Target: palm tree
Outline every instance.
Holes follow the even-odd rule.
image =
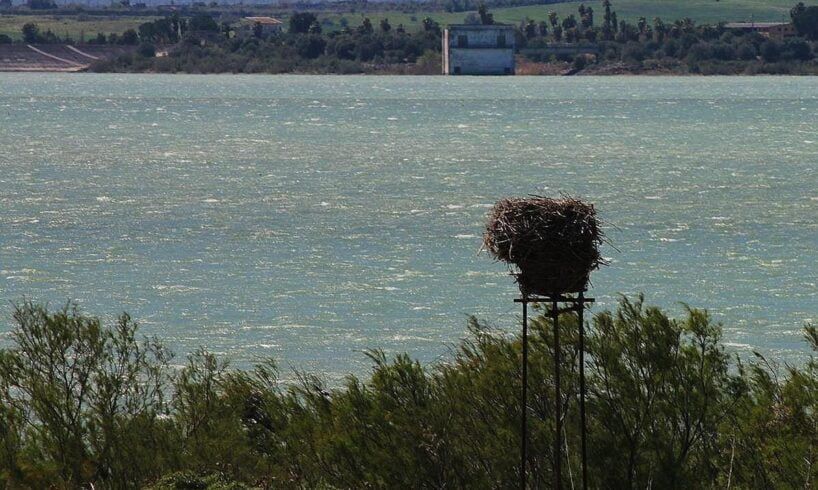
[[[552,11],[548,13],[549,22],[551,23],[552,27],[557,27],[559,22],[558,16],[556,12]]]
[[[666,27],[662,20],[658,17],[653,18],[653,30],[655,34],[656,40],[663,43],[666,32]]]

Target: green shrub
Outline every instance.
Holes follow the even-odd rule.
[[[623,61],[637,62],[641,62],[645,58],[646,54],[644,49],[642,45],[637,42],[632,41],[627,43],[622,50],[621,57]]]
[[[752,60],[756,59],[757,53],[755,46],[749,42],[742,42],[739,46],[737,51],[737,55],[739,59],[744,60]]]
[[[232,481],[220,474],[213,474],[201,476],[189,471],[185,471],[171,474],[163,477],[153,485],[146,487],[146,490],[249,490],[251,487],[238,482]]]
[[[769,63],[773,62],[778,61],[781,55],[781,49],[779,44],[776,41],[770,40],[763,43],[760,47],[760,53],[764,61]]]
[[[28,423],[10,438],[21,446],[16,454],[6,456],[6,471],[11,482],[18,478],[39,480],[40,476],[47,474],[53,485],[79,486],[89,481],[104,480],[123,486],[137,482],[148,475],[157,474],[162,462],[153,459],[163,440],[150,437],[150,432],[162,423],[160,416],[165,410],[165,396],[168,385],[168,363],[172,355],[155,339],[138,340],[135,335],[137,327],[127,315],[121,315],[112,327],[103,327],[98,319],[80,315],[75,306],[68,306],[54,313],[27,302],[16,307],[14,313],[16,328],[10,335],[14,346],[0,351],[0,406],[8,416],[7,432],[21,421]]]
[[[137,52],[139,55],[147,58],[151,58],[156,56],[156,52],[155,48],[152,44],[148,43],[143,43],[138,46]]]
[[[382,351],[367,351],[373,369],[366,378],[348,377],[340,387],[327,387],[319,376],[299,372],[296,384],[281,384],[274,362],[263,362],[249,370],[235,370],[205,350],[194,351],[180,370],[170,370],[171,354],[154,339],[137,339],[137,327],[125,314],[109,327],[69,306],[55,312],[26,302],[15,309],[9,347],[0,350],[0,486],[8,488],[130,488],[144,485],[154,489],[331,488],[508,488],[518,485],[521,338],[469,319],[469,334],[444,362],[426,367],[402,354],[389,359]],[[760,355],[752,364],[730,359],[721,343],[721,330],[704,311],[689,309],[676,321],[640,298],[622,300],[617,310],[597,313],[586,326],[590,487],[595,488],[787,488],[818,483],[818,362],[813,357],[802,366],[781,367]],[[546,487],[552,479],[554,396],[554,340],[549,317],[532,317],[529,341],[529,486]],[[560,315],[563,398],[559,410],[564,422],[566,479],[578,480],[578,323],[575,313]],[[807,343],[818,350],[818,330],[806,327]]]

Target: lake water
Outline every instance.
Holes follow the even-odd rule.
[[[596,311],[613,306],[620,293],[644,292],[650,302],[680,313],[680,302],[709,309],[724,325],[727,343],[739,353],[755,348],[791,361],[807,354],[799,332],[806,321],[818,321],[818,78],[742,78],[507,78],[0,74],[0,332],[9,332],[12,303],[25,297],[57,306],[76,299],[84,311],[108,318],[124,310],[182,354],[202,345],[241,364],[260,356],[274,356],[285,366],[325,372],[329,378],[368,369],[361,349],[375,347],[432,361],[448,355],[449,346],[465,334],[466,315],[474,314],[509,331],[518,328],[519,306],[511,302],[518,292],[505,267],[478,251],[484,218],[492,203],[505,196],[569,193],[596,202],[613,245],[603,251],[612,264],[592,275]]]

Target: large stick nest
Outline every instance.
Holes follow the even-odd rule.
[[[593,206],[568,196],[558,199],[535,196],[528,198],[505,199],[496,203],[490,214],[484,237],[484,245],[497,259],[519,268],[517,279],[524,294],[537,294],[546,295],[586,290],[590,272],[604,263],[599,250],[604,238]]]

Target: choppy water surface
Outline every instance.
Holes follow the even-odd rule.
[[[203,345],[241,364],[257,356],[275,356],[286,366],[325,371],[331,377],[367,369],[360,350],[370,347],[409,352],[425,361],[447,356],[447,345],[464,335],[465,316],[472,313],[505,328],[516,328],[515,286],[502,265],[477,252],[485,213],[500,196],[566,192],[597,202],[614,246],[604,249],[612,264],[593,275],[596,310],[614,305],[619,293],[645,292],[650,302],[680,312],[679,301],[707,308],[725,325],[727,342],[739,352],[756,347],[791,360],[804,355],[799,328],[818,315],[818,78],[543,78],[144,76],[1,74],[0,79],[0,300],[0,333],[9,331],[11,303],[25,297],[58,305],[75,298],[86,312],[108,317],[124,309],[182,354]]]

